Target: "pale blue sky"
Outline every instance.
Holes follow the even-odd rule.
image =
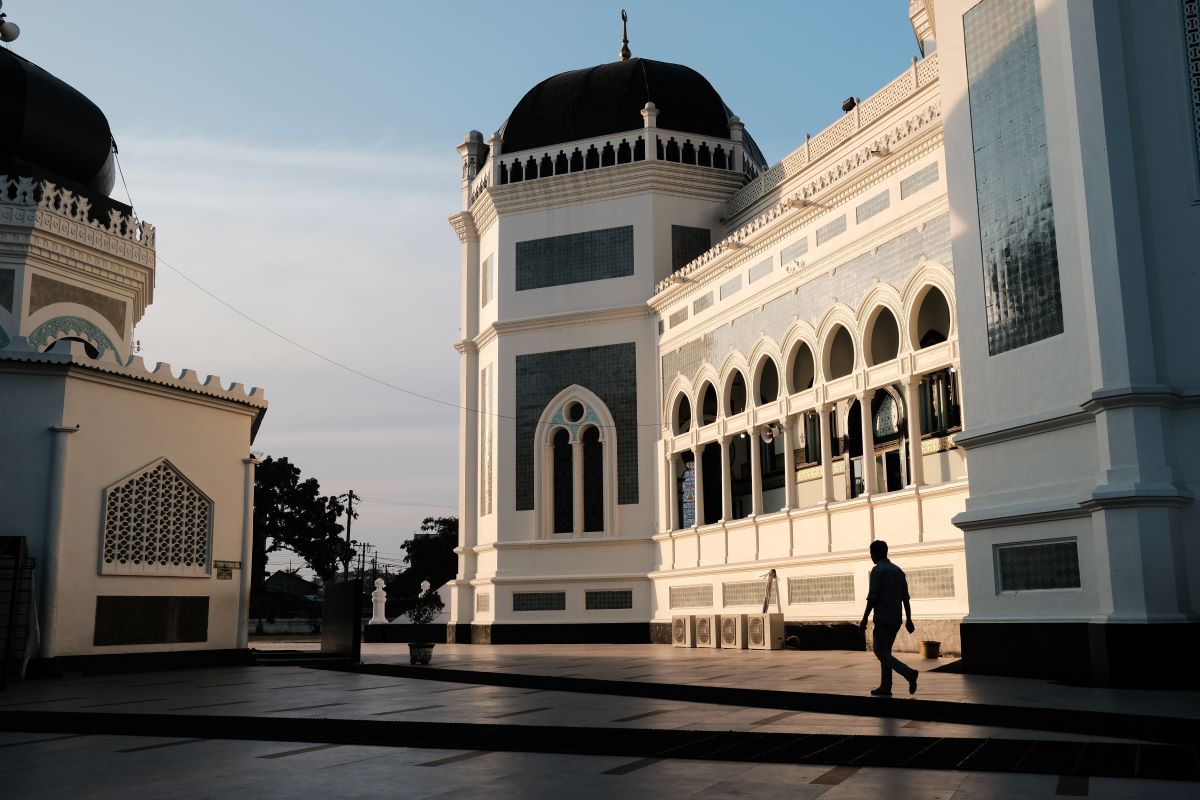
[[[266,324],[338,361],[430,396],[457,400],[458,243],[445,219],[458,209],[460,168],[454,147],[469,128],[491,134],[528,88],[552,74],[615,60],[620,40],[619,2],[439,2],[228,0],[190,4],[164,0],[6,0],[4,10],[23,30],[13,49],[80,89],[104,110],[115,133],[136,211],[159,227],[159,257]],[[392,557],[423,516],[455,513],[456,412],[397,393],[336,369],[270,336],[197,291],[160,263],[154,303],[137,330],[146,357],[266,388],[271,407],[254,449],[290,457],[330,493],[350,488],[379,502],[365,503],[353,533]],[[916,52],[905,0],[840,0],[836,2],[626,2],[633,54],[688,65],[703,73],[744,122],[773,164],[837,118],[844,97],[868,96],[905,69]]]

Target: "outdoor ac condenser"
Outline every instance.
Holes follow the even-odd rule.
[[[677,615],[672,617],[671,637],[673,647],[695,648],[695,634],[696,624],[695,617],[691,615]]]
[[[747,614],[727,614],[720,617],[720,647],[727,649],[747,649]]]
[[[774,650],[782,650],[785,632],[783,614],[775,612],[769,613],[756,613],[747,615],[747,639],[749,649]]]
[[[719,629],[720,623],[720,616],[713,614],[697,615],[695,619],[695,639],[697,647],[717,648],[721,646]]]

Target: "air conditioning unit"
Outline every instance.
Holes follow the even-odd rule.
[[[687,648],[695,647],[696,618],[691,615],[677,615],[672,617],[671,637],[673,646]]]
[[[720,617],[720,647],[727,649],[747,649],[747,614],[727,614]]]
[[[773,612],[770,613],[756,613],[747,615],[747,641],[749,649],[772,650],[782,650],[785,633],[783,613]]]
[[[720,616],[713,614],[697,615],[695,619],[695,639],[697,647],[716,648],[721,647],[720,632]]]

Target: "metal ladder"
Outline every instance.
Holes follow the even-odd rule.
[[[8,677],[13,674],[23,678],[26,665],[38,642],[36,611],[33,588],[34,559],[29,558],[26,537],[8,536],[0,538],[0,690],[5,689]]]

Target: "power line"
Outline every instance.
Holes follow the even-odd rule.
[[[485,411],[420,393],[382,379],[336,360],[297,341],[267,325],[223,299],[196,281],[160,256],[156,259],[192,286],[244,319],[281,340],[335,367],[382,386],[422,400],[480,415],[485,415],[505,420],[518,421],[515,416],[493,411]],[[661,427],[659,423],[643,423],[633,422],[630,427]],[[587,423],[599,428],[617,428],[597,422]]]

